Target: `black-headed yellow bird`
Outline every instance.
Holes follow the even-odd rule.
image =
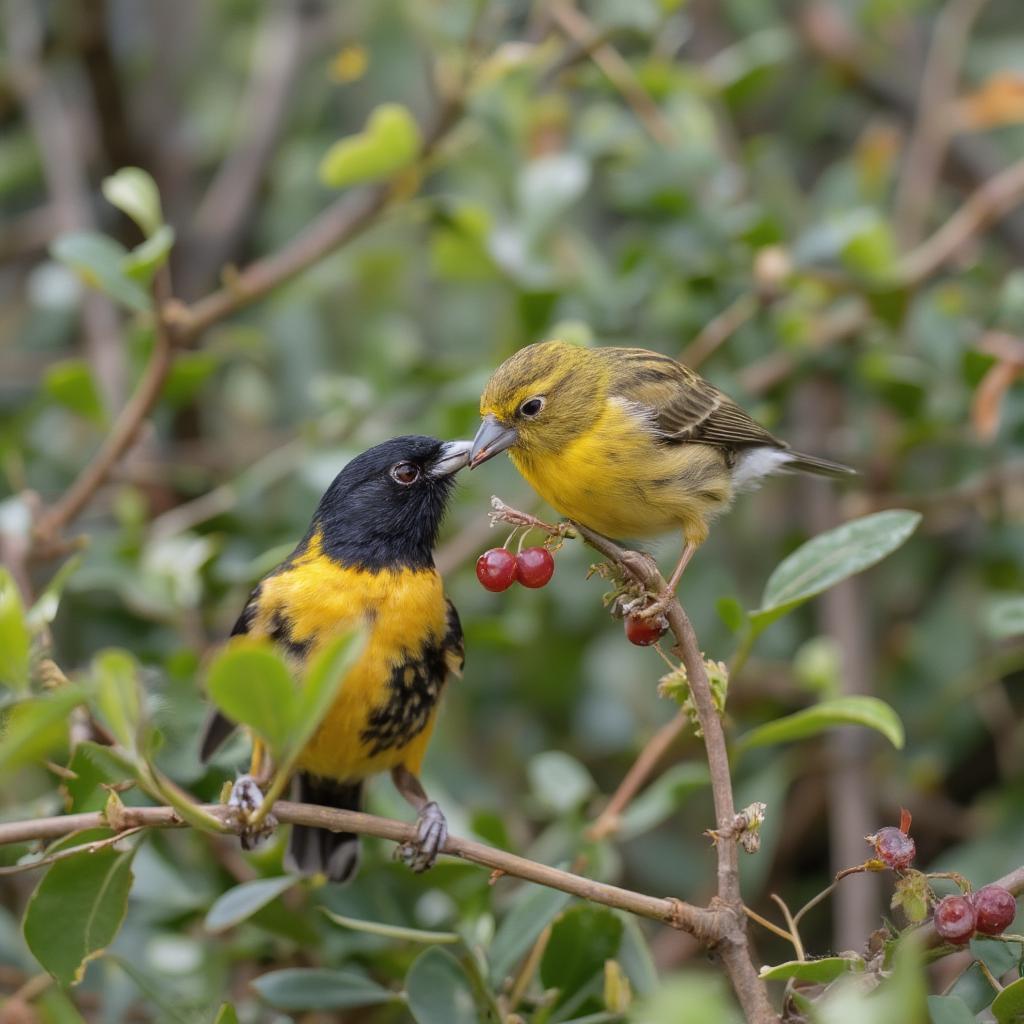
[[[365,778],[389,769],[397,789],[418,812],[418,842],[401,851],[414,871],[431,867],[448,833],[443,813],[425,794],[418,777],[447,675],[461,672],[464,659],[462,633],[457,612],[445,595],[431,555],[457,472],[468,461],[469,442],[443,442],[421,435],[394,438],[355,457],[338,475],[319,502],[308,531],[291,555],[257,585],[231,633],[270,637],[299,669],[333,635],[361,624],[367,628],[367,644],[343,682],[338,696],[301,756],[293,789],[296,800],[358,811]],[[345,881],[357,870],[358,836],[302,826],[293,826],[285,866],[302,874],[322,873],[335,882]],[[217,712],[209,719],[200,754],[206,761],[235,727]]]
[[[794,451],[758,424],[732,400],[692,370],[666,355],[635,348],[584,348],[556,340],[526,346],[501,364],[488,381],[479,405],[483,420],[473,443],[470,465],[475,466],[507,449],[519,472],[548,503],[568,518],[611,538],[646,538],[681,528],[686,546],[668,586],[672,593],[695,548],[707,538],[710,521],[728,507],[736,491],[777,470],[796,470],[828,476],[845,476],[854,471],[836,463]]]

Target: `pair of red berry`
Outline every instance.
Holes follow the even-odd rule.
[[[998,935],[1003,933],[1015,919],[1017,909],[1014,895],[1003,887],[992,884],[966,894],[945,896],[937,905],[934,914],[934,922],[937,933],[943,939],[955,945],[965,945],[976,932],[985,935]]]
[[[551,580],[554,570],[554,560],[550,551],[543,547],[527,547],[515,555],[505,547],[489,549],[479,557],[476,566],[477,579],[488,591],[499,592],[506,590],[515,582],[532,589],[543,587]]]

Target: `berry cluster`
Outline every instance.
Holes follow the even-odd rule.
[[[489,549],[480,556],[476,565],[477,577],[483,587],[491,592],[501,592],[508,589],[515,582],[532,589],[543,587],[551,580],[554,570],[554,560],[550,551],[543,547],[528,547],[516,554],[503,547]]]
[[[993,884],[965,894],[945,896],[935,907],[934,922],[937,933],[943,939],[955,945],[966,944],[974,934],[991,935],[1000,935],[1010,926],[1016,915],[1016,902],[1013,894],[1003,887]]]

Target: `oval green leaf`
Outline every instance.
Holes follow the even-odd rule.
[[[86,693],[80,686],[66,685],[42,697],[21,700],[5,709],[0,720],[0,771],[7,771],[48,756],[67,741],[69,716],[72,709],[85,702]]]
[[[88,363],[81,359],[68,359],[55,362],[46,369],[43,379],[43,390],[49,397],[74,413],[98,425],[102,425],[106,418],[103,404]]]
[[[263,1001],[274,1008],[287,1011],[331,1010],[382,1004],[399,998],[395,993],[378,984],[364,974],[352,969],[344,970],[291,968],[266,973],[250,983],[252,987]]]
[[[276,759],[280,761],[288,745],[292,723],[296,718],[299,696],[289,669],[269,641],[239,637],[215,658],[208,672],[207,687],[210,698],[224,714],[234,722],[248,726],[267,743]]]
[[[540,977],[545,988],[558,988],[562,994],[559,1003],[567,995],[575,992],[603,970],[605,961],[617,957],[623,933],[622,921],[610,909],[583,904],[569,909],[553,924],[540,966]]]
[[[175,240],[174,229],[168,225],[161,225],[150,237],[131,250],[122,262],[122,269],[126,275],[147,285],[152,279],[156,271],[166,262]]]
[[[489,952],[491,979],[496,985],[500,985],[519,959],[533,943],[543,930],[562,910],[570,899],[568,894],[544,887],[527,886],[522,890],[515,905],[503,920],[494,937]]]
[[[240,884],[228,890],[216,899],[209,909],[204,923],[206,930],[212,933],[221,932],[242,922],[270,903],[283,893],[294,886],[299,880],[297,876],[281,876],[254,880]]]
[[[30,658],[31,636],[26,620],[25,611],[17,585],[7,569],[0,567],[0,683],[17,691],[23,691],[28,687]]]
[[[921,519],[919,512],[895,509],[871,514],[849,522],[812,538],[781,562],[772,573],[767,582],[759,609],[751,613],[752,625],[758,631],[806,601],[843,580],[877,563],[903,544],[915,530]]]
[[[95,696],[93,702],[97,715],[121,746],[130,752],[139,748],[139,733],[142,714],[140,688],[137,665],[126,651],[111,649],[100,654],[94,659],[92,675]]]
[[[69,858],[52,865],[40,882],[29,901],[23,925],[25,939],[33,954],[44,968],[63,985],[73,985],[81,981],[87,962],[101,954],[114,939],[125,917],[132,880],[131,863],[134,850],[118,852],[111,847]]]
[[[834,956],[804,961],[788,961],[772,967],[762,967],[759,976],[764,980],[786,980],[793,979],[821,984],[827,984],[847,973],[862,973],[865,968],[864,961],[860,958]]]
[[[956,996],[930,995],[927,1000],[928,1013],[932,1024],[976,1024],[976,1016],[962,999]]]
[[[984,623],[988,633],[994,639],[1001,640],[1024,635],[1024,595],[1011,595],[993,598],[985,608]]]
[[[389,177],[413,163],[421,150],[421,135],[419,126],[409,111],[401,104],[387,103],[379,106],[372,112],[364,130],[357,134],[340,140],[332,145],[322,159],[319,171],[321,180],[330,187],[340,188],[359,183],[377,181]]]
[[[129,166],[120,169],[102,181],[101,186],[102,193],[109,203],[127,215],[134,221],[147,237],[153,236],[159,229],[163,222],[160,198],[157,186],[150,174],[141,168]]]
[[[146,290],[123,271],[122,266],[128,254],[124,247],[113,239],[95,232],[80,232],[63,235],[52,243],[50,251],[54,258],[68,266],[88,286],[104,292],[121,304],[138,312],[150,311],[151,299]]]
[[[407,973],[405,986],[409,1010],[417,1024],[480,1024],[484,1019],[478,1011],[471,981],[458,961],[447,951],[437,948],[432,948],[423,952],[414,962]]]
[[[999,1024],[1020,1024],[1024,1019],[1024,978],[1020,978],[1005,987],[996,997],[991,1006],[992,1012]]]
[[[554,750],[538,754],[531,759],[527,767],[532,793],[548,811],[560,815],[574,809],[595,791],[596,785],[587,768],[577,759],[562,751]]]
[[[379,922],[347,917],[333,912],[325,907],[319,909],[334,923],[353,930],[401,940],[427,944],[448,944],[460,942],[460,936],[455,932],[425,930]]]
[[[904,730],[900,718],[889,705],[877,698],[868,696],[847,696],[826,701],[755,728],[739,739],[736,749],[740,750],[803,739],[835,727],[847,725],[861,725],[875,730],[883,735],[899,750],[904,744]]]

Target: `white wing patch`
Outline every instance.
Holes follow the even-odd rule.
[[[757,485],[762,478],[782,468],[793,459],[792,453],[784,449],[762,446],[748,449],[740,454],[732,473],[732,478],[735,488],[748,488]]]

